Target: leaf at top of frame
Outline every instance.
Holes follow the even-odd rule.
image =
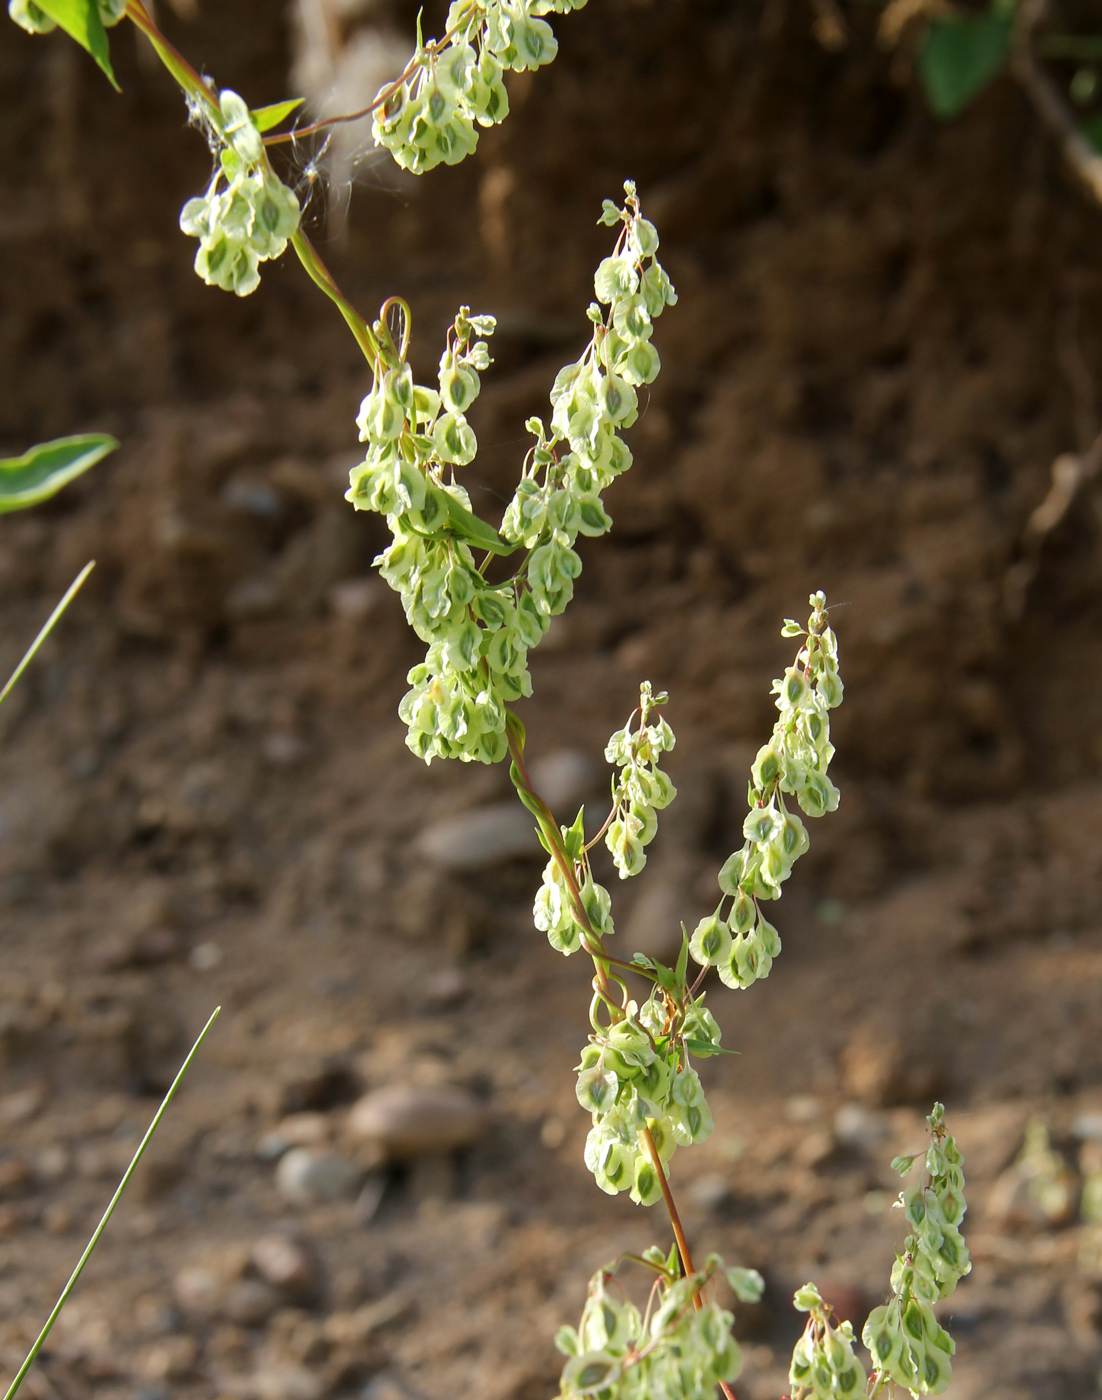
[[[1102,113],[1097,113],[1085,118],[1081,124],[1081,131],[1095,153],[1102,155]]]
[[[960,14],[931,23],[918,58],[918,71],[929,106],[934,115],[943,120],[950,120],[958,115],[982,92],[1005,65],[1010,51],[1011,26],[1005,19],[994,15],[977,16]]]
[[[95,0],[36,0],[39,8],[88,51],[116,90],[120,90],[110,62],[107,35]]]

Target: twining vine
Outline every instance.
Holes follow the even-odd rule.
[[[638,417],[640,391],[661,372],[654,323],[678,298],[658,259],[659,237],[629,180],[621,205],[606,199],[599,221],[616,235],[595,274],[588,345],[550,387],[550,414],[526,421],[530,440],[513,497],[497,527],[476,515],[460,476],[478,452],[468,413],[489,367],[494,318],[461,307],[445,338],[435,386],[415,383],[408,359],[412,325],[408,304],[392,296],[370,324],[347,300],[300,227],[299,201],[275,170],[270,152],[296,133],[278,130],[301,104],[294,100],[259,109],[200,75],[162,33],[140,0],[10,0],[10,15],[32,33],[60,26],[87,49],[114,83],[105,31],[126,19],[143,34],[176,82],[216,156],[212,180],[182,209],[180,228],[198,242],[194,268],[205,282],[245,297],[259,285],[261,265],[292,248],[313,282],[335,303],[366,359],[372,380],[356,420],[366,456],[350,473],[349,503],[384,516],[392,541],[376,562],[426,649],[399,709],[417,757],[510,763],[511,778],[549,857],[532,911],[535,925],[565,957],[583,950],[593,965],[590,1034],[577,1067],[576,1098],[592,1120],[583,1158],[599,1189],[648,1206],[663,1202],[674,1234],[673,1248],[623,1256],[593,1276],[579,1327],[559,1330],[563,1396],[607,1400],[704,1400],[720,1388],[729,1399],[742,1363],[731,1314],[712,1297],[717,1277],[744,1303],[760,1299],[764,1282],[754,1270],[726,1266],[714,1253],[695,1266],[669,1180],[674,1153],[707,1139],[714,1124],[695,1062],[724,1053],[718,1024],[705,1003],[709,972],[737,992],[768,976],[782,944],[766,913],[810,843],[805,822],[835,811],[840,796],[830,777],[830,713],[843,701],[837,642],[823,593],[812,593],[806,626],[787,618],[781,634],[798,642],[794,662],[772,685],[778,717],[751,770],[743,843],[719,870],[717,907],[683,941],[675,966],[613,952],[612,895],[594,878],[589,852],[603,840],[622,881],[641,872],[662,811],[677,795],[661,765],[676,739],[662,712],[668,697],[642,682],[638,706],[604,751],[613,771],[610,809],[597,835],[587,840],[584,812],[561,824],[531,784],[516,702],[532,693],[528,656],[570,602],[582,565],[576,539],[605,535],[613,525],[603,495],[633,462],[624,436]],[[479,131],[508,115],[505,73],[544,66],[558,49],[545,15],[581,7],[570,0],[455,0],[440,40],[418,41],[408,67],[365,110],[301,128],[299,134],[372,112],[374,140],[414,174],[457,162],[475,150]],[[904,1176],[921,1155],[925,1174],[899,1200],[912,1230],[896,1258],[888,1300],[871,1314],[861,1335],[871,1354],[870,1395],[939,1394],[948,1384],[953,1343],[932,1310],[971,1268],[960,1226],[965,1208],[960,1154],[935,1105],[926,1152],[893,1163]],[[856,1396],[867,1383],[854,1335],[808,1283],[793,1300],[809,1320],[790,1362],[792,1400]],[[618,1277],[629,1265],[644,1271],[652,1284],[642,1311],[625,1294]]]

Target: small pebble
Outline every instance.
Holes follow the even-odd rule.
[[[29,1121],[38,1115],[49,1097],[49,1091],[47,1085],[39,1083],[9,1094],[0,1099],[0,1119],[4,1124],[15,1126]]]
[[[222,963],[224,956],[222,949],[218,944],[212,941],[204,941],[192,948],[188,958],[188,963],[194,970],[202,972],[212,971]]]
[[[42,1222],[48,1233],[57,1236],[65,1236],[72,1232],[75,1225],[75,1218],[72,1210],[62,1202],[54,1202],[49,1204],[43,1209]]]
[[[0,1195],[10,1196],[23,1194],[31,1185],[32,1173],[29,1164],[21,1158],[12,1157],[0,1162]]]
[[[333,615],[349,621],[361,621],[373,611],[386,591],[379,579],[373,576],[343,580],[331,586],[325,596]]]
[[[424,1001],[427,1009],[437,1011],[449,1010],[461,1004],[470,994],[470,978],[459,968],[447,968],[428,979],[424,987]]]
[[[190,1376],[194,1369],[198,1354],[198,1343],[192,1336],[182,1335],[163,1339],[156,1343],[145,1352],[141,1360],[141,1371],[150,1380],[179,1382]]]
[[[540,1130],[540,1138],[542,1145],[550,1150],[556,1150],[562,1145],[566,1136],[566,1128],[562,1120],[554,1116],[549,1116],[542,1124]]]
[[[444,870],[458,874],[483,870],[513,859],[525,857],[541,858],[542,852],[535,834],[531,816],[516,800],[509,800],[474,809],[432,823],[423,830],[416,842],[417,851]]]
[[[324,1203],[354,1200],[359,1192],[363,1172],[356,1164],[332,1155],[322,1155],[302,1146],[290,1149],[280,1160],[276,1172],[276,1186],[289,1205],[308,1206]]]
[[[252,1327],[263,1325],[283,1302],[279,1292],[268,1283],[257,1279],[243,1279],[232,1285],[226,1295],[219,1314],[230,1322],[241,1326]]]
[[[325,1114],[314,1111],[305,1111],[288,1115],[282,1119],[275,1130],[276,1134],[290,1146],[316,1146],[324,1143],[329,1139],[332,1126],[330,1120]]]
[[[601,785],[603,779],[606,790],[608,785],[606,770],[581,750],[568,748],[553,751],[531,763],[530,772],[533,787],[553,811],[567,821],[572,819],[579,805]]]
[[[1102,1111],[1088,1111],[1078,1114],[1074,1121],[1072,1128],[1073,1135],[1080,1141],[1102,1141]]]
[[[689,1188],[689,1198],[697,1208],[709,1212],[718,1211],[730,1201],[733,1195],[730,1183],[726,1176],[720,1173],[709,1173],[697,1179]]]
[[[810,1095],[798,1095],[787,1099],[784,1105],[784,1116],[790,1122],[797,1124],[807,1124],[815,1121],[822,1116],[823,1105],[820,1100]]]
[[[317,1259],[312,1250],[300,1240],[284,1232],[273,1232],[260,1237],[253,1247],[251,1258],[258,1274],[267,1283],[287,1294],[298,1296],[311,1294],[317,1289],[319,1274]]]
[[[368,1225],[376,1216],[381,1206],[389,1181],[387,1174],[382,1171],[373,1171],[368,1174],[355,1205],[354,1214],[357,1224]]]
[[[350,1111],[347,1127],[354,1136],[370,1141],[389,1159],[405,1159],[448,1152],[471,1146],[483,1135],[487,1126],[487,1113],[484,1105],[464,1090],[447,1087],[394,1087],[375,1090],[361,1098]]]
[[[265,1369],[257,1372],[249,1379],[249,1390],[260,1400],[319,1400],[324,1391],[324,1384],[320,1376],[302,1366],[284,1366]]]
[[[871,1152],[881,1145],[890,1135],[890,1126],[883,1116],[872,1111],[858,1102],[841,1105],[835,1115],[833,1125],[834,1135],[838,1143],[848,1148]]]

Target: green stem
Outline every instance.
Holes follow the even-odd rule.
[[[218,99],[197,71],[162,33],[140,0],[127,0],[126,15],[146,37],[167,69],[185,92],[198,97],[216,114],[219,110]]]
[[[291,244],[304,268],[313,281],[336,305],[369,363],[373,365],[380,355],[380,349],[377,341],[365,322],[343,295],[338,286],[307,237],[300,229],[291,238]]]
[[[162,33],[140,0],[127,0],[126,14],[148,40],[162,62],[185,93],[202,101],[211,112],[217,115],[220,111],[217,95],[193,67]],[[366,323],[344,296],[301,228],[291,239],[292,246],[311,279],[337,306],[369,363],[373,364],[379,355],[379,346]]]
[[[525,804],[533,814],[569,891],[575,914],[585,933],[584,945],[593,960],[596,971],[594,985],[613,1013],[616,1020],[623,1019],[624,1012],[611,999],[611,986],[608,979],[608,965],[611,961],[636,971],[634,967],[611,958],[602,948],[600,937],[593,928],[584,907],[574,874],[573,864],[565,848],[559,827],[547,805],[534,790],[525,765],[521,725],[511,713],[507,712],[507,740],[512,761],[512,779],[518,790],[527,800]],[[685,1275],[695,1272],[677,1207],[650,1128],[644,1127],[641,1134],[658,1177]],[[719,1384],[727,1400],[737,1400],[735,1394],[725,1382]],[[695,1307],[703,1307],[699,1292],[694,1297]]]
[[[584,905],[574,872],[573,862],[565,848],[559,826],[547,805],[533,788],[524,761],[523,741],[514,718],[510,713],[507,718],[507,740],[513,763],[513,782],[525,797],[568,890],[576,919],[583,929],[585,950],[592,958],[595,970],[595,987],[608,1006],[615,1022],[623,1018],[624,1013],[616,1002],[608,976],[608,966],[613,963],[629,969],[631,965],[613,958],[603,949],[601,937],[593,927]]]
[[[142,1156],[202,1043],[220,1011],[220,1006],[212,1014],[178,1072],[147,1130],[97,1226],[39,1335],[7,1391],[4,1400],[12,1400],[37,1357],[63,1307],[71,1294],[85,1266],[109,1221]]]

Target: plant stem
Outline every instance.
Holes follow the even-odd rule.
[[[184,92],[201,100],[212,113],[217,114],[221,111],[216,94],[197,71],[162,33],[140,0],[127,0],[126,15],[146,37],[165,66]],[[379,347],[367,324],[339,289],[335,280],[304,233],[299,229],[290,241],[303,267],[314,282],[336,305],[369,363],[374,364],[379,355]]]
[[[378,343],[364,320],[345,297],[305,233],[300,228],[290,239],[293,248],[304,268],[313,281],[335,304],[346,322],[369,364],[374,364],[379,357],[380,352]]]
[[[688,1245],[668,1180],[649,1126],[645,1126],[641,1131],[650,1157],[658,1176],[664,1200],[671,1222],[679,1253],[682,1261],[683,1271],[686,1276],[695,1272]],[[698,1309],[702,1306],[698,1293],[695,1297],[695,1304]]]
[[[40,1333],[6,1393],[4,1400],[12,1400],[37,1357],[63,1307],[71,1294],[87,1262],[96,1246],[137,1166],[202,1043],[220,1011],[219,1006],[212,1014],[180,1068],[119,1183],[100,1221],[88,1242],[77,1264]]]
[[[185,92],[197,96],[215,113],[220,109],[217,98],[197,71],[162,33],[141,0],[127,0],[126,15],[147,38],[165,66]]]
[[[586,911],[574,873],[573,862],[565,848],[558,824],[547,805],[533,788],[524,762],[523,745],[513,727],[507,723],[507,739],[515,773],[521,781],[514,780],[517,787],[529,800],[541,832],[568,889],[575,916],[585,935],[585,948],[593,960],[595,971],[595,984],[616,1020],[622,1019],[624,1013],[615,1003],[613,990],[608,978],[607,966],[612,960],[602,947],[601,937],[594,929]]]
[[[565,848],[559,827],[546,803],[534,790],[524,762],[523,746],[519,725],[507,722],[507,740],[513,763],[513,782],[528,800],[526,804],[536,817],[540,830],[567,885],[576,916],[587,936],[586,948],[593,960],[596,971],[595,981],[608,1005],[613,1006],[610,998],[612,990],[607,977],[606,962],[615,961],[621,966],[632,966],[609,958],[585,911],[574,875],[573,864]],[[695,1271],[675,1200],[650,1129],[646,1126],[640,1131],[657,1174],[682,1263],[683,1272],[687,1277]],[[735,1394],[725,1382],[719,1384],[727,1400],[737,1400]],[[699,1309],[703,1304],[698,1290],[694,1297],[694,1306]],[[617,1020],[622,1018],[623,1012],[615,1007]]]
[[[264,145],[282,144],[312,135],[340,123],[349,123],[363,119],[387,103],[391,98],[413,75],[423,63],[422,52],[414,54],[401,74],[383,89],[375,99],[366,107],[351,113],[336,115],[319,119],[305,126],[293,130],[264,137]],[[434,57],[448,45],[458,30],[457,26],[449,30],[438,40],[427,45],[424,51]]]

